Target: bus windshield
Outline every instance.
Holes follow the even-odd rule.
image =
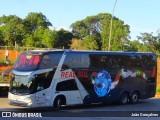
[[[16,62],[15,61],[14,69],[20,71],[32,71],[37,69],[37,66],[40,60],[41,55],[39,54],[32,54],[22,53],[18,58]]]
[[[26,76],[15,76],[15,74],[13,78],[12,76],[10,88],[10,92],[14,93],[15,94],[28,94],[32,92],[32,88],[31,85],[32,87],[32,82],[29,82],[29,78]]]
[[[17,74],[13,72],[11,75],[10,88],[10,92],[14,94],[32,94],[35,92],[43,90],[48,88],[50,85],[54,75],[57,67],[62,56],[63,52],[58,52],[40,53],[29,53],[25,52],[21,54],[20,54],[16,61],[13,69],[18,72],[24,74]],[[28,75],[26,71],[33,73],[31,72],[36,70],[40,70],[43,71],[43,72],[39,74],[35,74],[30,80],[29,78],[30,76]],[[50,71],[45,71],[45,69],[50,69]],[[44,72],[43,70],[44,68]]]
[[[12,73],[11,75],[10,88],[10,92],[14,94],[21,94],[23,95],[28,94],[32,94],[38,91],[44,90],[45,89],[49,87],[50,85],[55,71],[53,70],[45,73],[34,75],[31,81],[30,81],[28,76],[16,75]]]

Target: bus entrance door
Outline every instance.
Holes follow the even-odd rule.
[[[69,80],[67,80],[65,85],[66,87],[67,88],[68,88],[69,95],[70,97],[70,102],[71,100],[70,104],[82,104],[82,101],[79,89],[78,88],[76,81],[73,79]]]
[[[35,106],[37,107],[41,107],[46,106],[46,95],[45,90],[41,90],[43,91],[40,91],[36,93],[36,97]]]
[[[79,90],[73,90],[75,91],[70,91],[70,98],[71,104],[82,104],[83,102],[81,98]]]

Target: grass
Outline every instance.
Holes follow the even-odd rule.
[[[160,86],[157,86],[156,91],[156,93],[160,93]]]
[[[1,66],[4,62],[5,61],[4,58],[0,58],[0,64]]]
[[[4,58],[0,58],[0,65],[4,65],[5,63],[5,59]],[[10,62],[6,65],[13,65],[15,61],[16,60],[9,60]]]
[[[8,79],[10,78],[5,77],[2,81],[2,76],[0,74],[0,82],[8,82],[8,84],[10,80]]]

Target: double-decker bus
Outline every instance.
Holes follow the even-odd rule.
[[[114,52],[92,51],[83,51],[61,50],[48,50],[44,51],[27,51],[20,54],[17,59],[14,66],[11,70],[10,81],[10,87],[8,95],[9,104],[18,106],[33,107],[47,107],[52,106],[55,108],[59,108],[63,105],[88,104],[106,102],[120,102],[121,104],[134,103],[138,102],[140,98],[141,99],[145,99],[150,98],[155,96],[156,88],[156,74],[157,70],[156,59],[156,54],[149,52]]]

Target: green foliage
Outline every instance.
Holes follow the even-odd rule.
[[[5,59],[4,58],[0,58],[0,65],[2,65],[4,63]]]
[[[36,29],[34,33],[33,34],[33,46],[36,47],[44,47],[42,43],[43,42],[39,42],[43,40],[43,36],[45,31],[44,29]]]
[[[141,43],[137,40],[133,40],[135,41],[129,41],[128,46],[127,44],[127,49],[125,50],[129,51],[142,52],[149,52],[149,50],[147,46],[142,43]]]
[[[34,42],[32,34],[31,36],[29,36],[23,39],[22,42],[23,46],[31,47],[34,46]]]
[[[27,18],[22,19],[14,15],[0,17],[0,39],[1,45],[5,45],[14,46],[16,41],[18,45],[26,47],[39,47],[43,48],[44,47],[51,48],[55,47],[56,48],[63,48],[63,47],[67,49],[69,48],[71,43],[71,39],[73,38],[73,34],[70,32],[62,29],[58,31],[52,30],[48,28],[52,26],[52,25],[46,17],[46,16],[41,13],[34,13],[30,12],[26,17]]]
[[[5,77],[4,78],[2,81],[2,76],[0,74],[0,82],[5,82],[9,83],[10,79],[9,81],[9,78]]]
[[[44,32],[42,39],[42,45],[43,43],[44,47],[50,48],[57,47],[55,45],[58,39],[58,35],[56,31],[52,30],[54,31],[47,29],[45,29]]]
[[[23,18],[23,23],[25,27],[25,33],[23,41],[23,46],[32,47],[53,47],[53,44],[52,44],[54,36],[52,36],[52,32],[53,31],[49,30],[50,25],[51,27],[52,25],[46,17],[46,16],[41,13],[29,13],[27,17],[24,20]]]
[[[3,42],[4,37],[3,39],[3,33],[1,29],[0,30],[0,43],[1,45],[5,45],[4,40]]]
[[[91,35],[87,35],[89,36],[86,36],[82,42],[83,47],[85,48],[83,49],[90,50],[97,50],[98,48],[98,46],[97,41],[93,38],[95,37]]]
[[[160,33],[159,31],[158,36],[154,36],[153,33],[148,33],[144,32],[146,33],[141,33],[141,36],[138,36],[138,39],[144,43],[144,44],[149,50],[150,51],[157,53],[160,53]]]
[[[0,17],[0,46],[9,46],[13,47],[15,45],[15,41],[19,46],[27,47],[54,48],[62,48],[69,49],[67,48],[76,49],[98,50],[102,50],[104,51],[108,50],[108,46],[110,35],[111,21],[112,15],[108,13],[101,13],[93,16],[89,16],[82,20],[77,21],[71,24],[71,32],[63,29],[56,31],[49,28],[53,26],[49,20],[48,20],[46,16],[41,13],[31,12],[23,19],[20,18],[15,15],[11,15],[7,16],[4,15]],[[124,23],[125,22],[116,17],[113,17],[113,21],[111,35],[111,51],[135,51],[139,52],[150,51],[160,54],[160,31],[157,31],[157,36],[153,35],[153,33],[142,33],[138,36],[138,40],[130,41],[128,40],[130,32],[130,26]],[[73,40],[74,37],[77,40]]]
[[[66,30],[62,29],[58,30],[60,31],[57,31],[58,36],[58,40],[56,41],[55,46],[57,48],[62,48],[69,49],[70,47],[71,41],[73,37],[73,34],[70,32]]]
[[[85,20],[78,21],[72,24],[71,26],[73,34],[84,41],[85,37],[89,35],[94,36],[94,39],[92,40],[96,40],[98,47],[99,50],[106,50],[108,49],[109,33],[110,29],[110,25],[111,15],[107,13],[101,13],[95,16],[90,16],[84,19]],[[128,37],[130,32],[129,29],[129,25],[125,25],[124,22],[115,17],[113,19],[112,37],[111,43],[112,49],[113,51],[122,50],[125,43],[126,44],[128,41]]]
[[[0,31],[2,31],[4,41],[3,41],[6,45],[13,46],[14,46],[15,42],[19,43],[20,44],[23,38],[24,30],[24,26],[22,22],[22,19],[14,15],[9,15],[11,16],[4,16],[0,17]]]
[[[2,65],[7,64],[5,62],[5,58],[0,58],[0,65]],[[13,65],[15,61],[16,60],[9,60],[10,62],[6,65]]]
[[[159,85],[156,89],[156,93],[160,93],[160,87]]]
[[[31,12],[31,14],[30,12],[24,20],[23,18],[23,22],[25,27],[26,32],[30,34],[34,33],[36,30],[37,29],[45,29],[50,27],[48,26],[52,26],[52,25],[46,17],[46,16],[41,13],[35,13]]]
[[[70,49],[77,50],[83,50],[84,48],[82,44],[82,41],[79,39],[73,38],[71,41]]]

